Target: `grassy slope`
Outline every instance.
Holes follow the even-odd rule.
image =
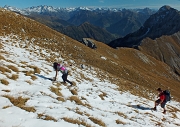
[[[89,66],[93,66],[102,69],[104,73],[108,72],[110,73],[109,77],[103,77],[102,72],[99,72],[99,77],[106,78],[119,85],[121,90],[128,90],[135,94],[139,94],[148,98],[147,93],[144,93],[144,89],[148,89],[150,92],[154,92],[157,87],[168,88],[172,91],[172,93],[175,98],[180,98],[180,93],[176,90],[180,88],[179,87],[180,82],[179,77],[176,76],[167,65],[139,51],[133,49],[121,48],[116,50],[109,47],[99,42],[95,42],[97,46],[97,50],[93,50],[74,40],[43,25],[32,20],[16,14],[11,12],[6,11],[1,9],[0,12],[0,17],[1,21],[0,26],[0,34],[5,35],[12,34],[20,36],[22,41],[28,40],[31,42],[26,44],[26,48],[32,45],[37,45],[41,47],[45,48],[49,50],[49,52],[58,52],[58,54],[51,53],[51,56],[44,56],[46,60],[50,64],[56,60],[57,62],[59,56],[63,57],[67,61],[74,60],[76,65],[80,64],[84,64]],[[105,56],[106,60],[103,59]]]

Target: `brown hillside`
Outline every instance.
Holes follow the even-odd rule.
[[[179,41],[180,36],[180,32],[177,33],[171,36],[163,36],[154,40],[147,38],[143,40],[141,46],[140,45],[140,50],[156,58],[156,59],[161,61],[169,65],[174,71],[176,73],[179,75],[180,75],[180,39]]]
[[[180,81],[179,77],[173,72],[169,66],[159,61],[154,58],[139,51],[134,49],[125,48],[113,49],[104,44],[100,42],[95,41],[97,48],[95,51],[78,42],[39,23],[30,19],[24,17],[15,13],[0,9],[0,30],[1,36],[12,34],[20,37],[22,42],[29,41],[26,46],[27,50],[30,45],[37,45],[43,48],[52,53],[50,57],[44,56],[48,64],[52,64],[56,59],[57,61],[59,56],[64,57],[70,64],[70,60],[74,60],[76,62],[72,65],[79,67],[80,64],[84,64],[93,67],[98,68],[103,71],[98,71],[99,76],[102,80],[107,79],[114,83],[118,84],[120,90],[127,90],[137,95],[148,97],[147,94],[150,92],[155,93],[155,90],[157,87],[168,88],[172,91],[172,95],[176,98],[180,98],[180,93],[176,90],[179,89]],[[58,52],[58,55],[54,54],[53,52]]]

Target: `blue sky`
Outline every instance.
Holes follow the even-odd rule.
[[[169,5],[174,8],[180,10],[180,0],[0,0],[0,7],[7,5],[19,8],[25,8],[34,6],[45,5],[56,7],[77,7],[81,6],[86,7],[112,7],[129,8],[144,8],[146,7],[159,9],[161,6],[165,5]]]

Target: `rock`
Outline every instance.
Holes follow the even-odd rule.
[[[93,40],[87,38],[83,38],[82,41],[82,43],[89,47],[93,49],[96,49],[97,48],[95,44],[94,45]]]

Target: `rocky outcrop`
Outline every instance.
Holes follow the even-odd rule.
[[[93,49],[96,49],[97,48],[93,41],[93,40],[87,38],[83,38],[82,41],[82,43],[89,47]]]

